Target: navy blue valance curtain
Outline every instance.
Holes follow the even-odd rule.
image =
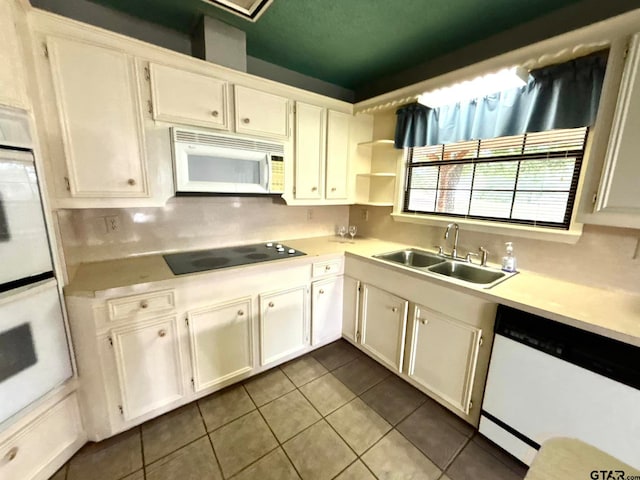
[[[443,144],[467,140],[493,138],[556,129],[590,126],[595,120],[606,67],[606,54],[599,53],[531,72],[527,85],[468,101],[432,109],[419,104],[408,105],[398,110],[394,147],[399,148]]]

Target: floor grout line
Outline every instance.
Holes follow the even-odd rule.
[[[442,471],[443,471],[443,475],[445,474],[455,461],[469,444],[471,443],[473,436],[474,435],[470,435],[465,441],[462,446],[453,456]]]
[[[260,409],[252,398],[251,399],[252,401],[256,407],[257,410],[259,414],[269,429],[275,440],[276,440],[277,446],[276,448],[281,448],[283,452],[292,466],[298,476],[302,479],[302,477],[300,473],[291,459],[287,453],[284,447],[282,442],[280,442],[280,441],[266,419]],[[291,391],[295,391],[297,388],[293,388],[295,389]],[[245,389],[249,395],[250,396],[249,392]],[[290,440],[289,438],[285,443]],[[246,467],[248,468],[251,464]],[[256,463],[254,461],[252,464]],[[268,402],[266,405],[271,402]],[[274,399],[274,401],[276,400],[278,399]],[[281,397],[278,398],[282,398],[282,395]],[[314,424],[317,423],[316,421]],[[260,459],[256,460],[257,461]],[[295,383],[294,386],[295,387]]]
[[[195,402],[202,421],[204,426],[205,434],[207,437],[213,453],[215,461],[221,476],[224,478],[224,475],[222,471],[222,467],[215,449],[210,433],[207,428],[206,422],[202,413],[202,409],[197,399]]]
[[[144,448],[143,434],[142,429],[142,425],[137,426],[140,439],[141,456],[143,475],[143,479],[147,480],[146,479],[146,470]]]

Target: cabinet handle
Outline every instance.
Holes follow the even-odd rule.
[[[331,190],[333,192],[335,192],[337,190],[336,187],[332,187]]]
[[[214,117],[218,117],[219,116],[219,112],[217,110],[213,110],[212,112],[212,116]]]
[[[131,186],[135,186],[136,184],[136,180],[132,178],[130,178],[129,180],[128,178],[127,184]]]
[[[242,121],[244,124],[248,124],[250,123],[250,119],[248,118],[243,118]]]
[[[272,308],[274,307],[274,303],[273,302],[269,302],[268,305],[271,309]]]
[[[320,289],[319,292],[319,294],[324,294],[325,293],[323,289]]]
[[[143,310],[144,309],[148,308],[149,304],[148,305],[148,301],[144,300],[142,302],[141,300],[140,306]]]
[[[6,456],[6,457],[8,460],[9,461],[13,461],[17,456],[19,449],[18,447],[14,447],[10,449]]]
[[[391,310],[393,313],[397,313],[398,309],[397,307],[392,307]]]
[[[311,191],[314,192],[318,190],[318,188],[316,187],[312,187]]]
[[[237,313],[238,316],[243,316],[244,314],[245,313],[241,310],[240,309]]]
[[[325,267],[325,271],[329,271],[331,270],[331,266],[330,265],[326,265]]]
[[[428,322],[428,320],[424,318],[418,318],[418,320],[422,325],[426,325]]]
[[[165,337],[166,335],[166,331],[164,329],[160,329],[162,330],[159,330],[158,335],[160,337]]]

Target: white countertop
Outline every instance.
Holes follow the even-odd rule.
[[[321,256],[346,254],[370,261],[390,269],[401,269],[417,278],[426,279],[492,301],[503,304],[628,343],[640,346],[640,296],[586,286],[559,280],[530,272],[524,271],[490,289],[454,284],[443,278],[428,276],[411,269],[391,264],[371,257],[374,255],[408,247],[407,245],[375,239],[357,238],[354,242],[348,241],[341,242],[338,237],[319,237],[304,239],[282,240],[284,244],[308,254],[306,256],[276,261],[279,266],[287,262],[309,262]],[[119,294],[128,294],[121,291],[127,287],[153,287],[152,283],[178,280],[196,275],[215,275],[217,270],[177,276],[172,273],[161,254],[156,254],[99,262],[80,264],[72,281],[64,289],[66,296],[96,296],[109,295],[111,290],[117,289]],[[240,266],[233,269],[247,268],[251,266]]]

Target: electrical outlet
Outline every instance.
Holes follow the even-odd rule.
[[[309,221],[313,219],[313,210],[311,209],[307,209],[307,220],[309,220]]]
[[[116,215],[111,215],[113,216],[105,216],[104,219],[105,221],[106,233],[111,233],[118,232],[120,229],[120,217]]]
[[[368,209],[363,209],[361,213],[361,216],[362,220],[367,221],[369,220],[369,214]]]

